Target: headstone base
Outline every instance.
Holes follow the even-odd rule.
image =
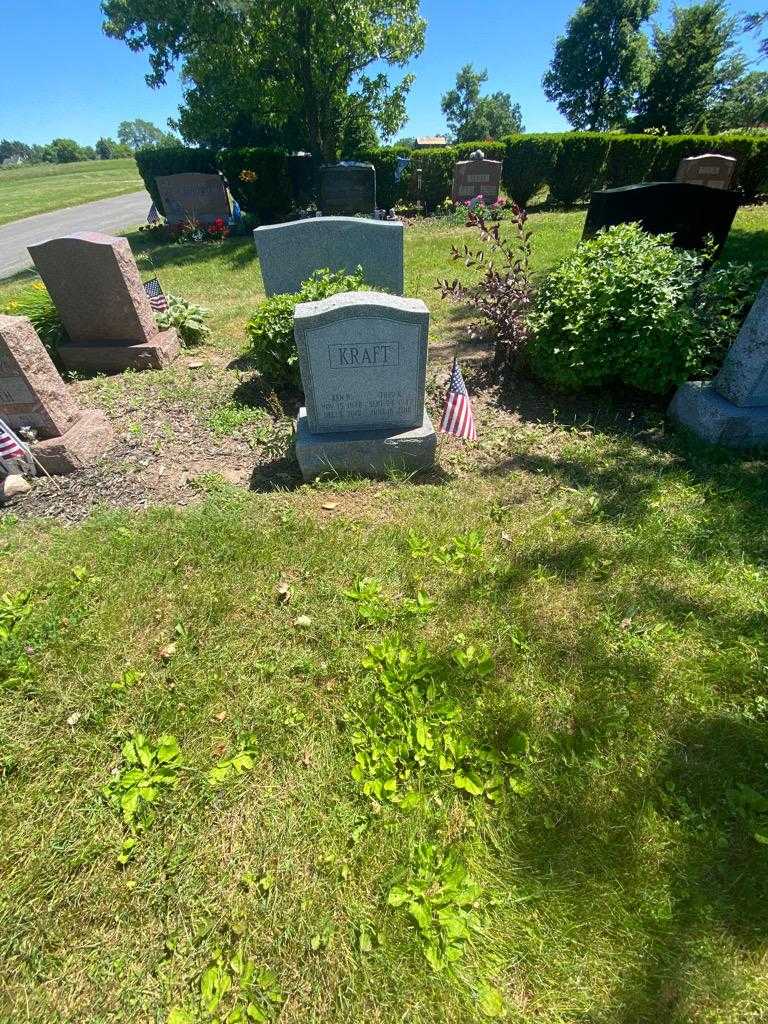
[[[747,448],[768,446],[768,406],[758,407],[739,407],[728,401],[717,392],[711,383],[687,382],[680,387],[674,397],[668,411],[671,418],[694,433],[705,442],[733,448]]]
[[[114,431],[105,414],[100,411],[88,409],[74,425],[61,436],[42,441],[32,446],[33,455],[50,475],[63,475],[83,469],[93,464],[110,446],[114,440]]]
[[[69,342],[59,346],[58,355],[64,367],[71,370],[95,372],[120,372],[130,369],[134,370],[161,369],[169,365],[179,356],[181,348],[176,329],[172,328],[159,333],[148,342],[135,344],[117,343],[77,343]]]
[[[367,430],[343,433],[311,433],[308,427],[306,409],[302,406],[297,420],[295,450],[304,480],[310,481],[323,474],[332,473],[380,477],[393,470],[416,472],[431,468],[434,464],[437,437],[434,428],[425,410],[422,426],[403,432]]]

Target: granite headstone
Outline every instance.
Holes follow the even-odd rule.
[[[688,382],[679,388],[669,409],[671,418],[692,430],[705,441],[733,447],[752,447],[768,445],[768,279],[764,284],[734,343],[726,355],[722,369],[712,383]]]
[[[160,333],[127,239],[93,232],[82,232],[29,247],[30,255],[56,307],[69,338],[59,349],[60,358],[67,369],[112,370],[160,368],[172,362],[181,351],[175,328]]]
[[[437,437],[425,409],[425,380],[428,342],[429,314],[424,302],[371,292],[351,292],[296,306],[294,327],[306,404],[300,411],[297,425],[296,454],[306,480],[328,471],[379,475],[394,467],[415,471],[433,465]]]
[[[113,439],[113,431],[105,415],[98,410],[84,410],[75,402],[28,318],[0,315],[0,417],[15,431],[31,430],[37,439],[30,444],[34,455],[49,473],[65,473],[87,466],[110,445]]]
[[[732,189],[735,178],[738,161],[734,158],[718,154],[710,153],[683,159],[679,165],[676,177],[677,181],[703,185],[711,188],[724,189]]]
[[[322,217],[259,227],[254,232],[254,241],[260,261],[266,295],[293,293],[318,269],[326,268],[354,273],[358,266],[362,267],[365,280],[369,285],[399,294],[403,293],[404,231],[402,223],[350,217]]]
[[[320,209],[324,215],[336,215],[349,216],[357,214],[372,215],[376,207],[376,178],[374,166],[370,163],[352,162],[334,164],[325,164],[320,169]]]
[[[230,216],[229,197],[223,180],[219,174],[194,173],[190,172],[166,176],[157,176],[156,181],[166,219],[170,225],[177,225],[189,220],[195,220],[204,225],[210,224],[221,218],[227,220]]]
[[[725,243],[739,205],[739,194],[733,191],[719,190],[684,182],[655,182],[593,192],[591,198],[583,234],[583,238],[590,238],[603,228],[629,222],[639,222],[646,231],[653,234],[673,233],[675,246],[691,249],[701,249],[710,235],[714,237],[718,253]]]
[[[488,160],[481,156],[480,158],[457,162],[454,166],[452,192],[452,197],[455,202],[464,202],[469,199],[482,195],[484,202],[489,205],[498,199],[503,165],[501,161]]]

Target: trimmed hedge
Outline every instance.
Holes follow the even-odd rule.
[[[554,202],[569,204],[588,197],[593,190],[645,181],[674,180],[680,159],[713,151],[738,158],[737,182],[749,201],[768,190],[768,135],[679,136],[625,135],[614,133],[571,133],[511,135],[495,142],[477,142],[411,152],[405,147],[383,147],[358,153],[355,157],[373,163],[376,169],[378,206],[390,208],[400,201],[420,201],[430,214],[451,192],[454,163],[480,147],[489,159],[503,159],[503,184],[508,194],[523,206],[546,185]],[[266,223],[284,218],[293,205],[303,205],[307,197],[293,194],[286,155],[275,149],[245,148],[225,150],[216,155],[212,150],[174,147],[140,149],[136,155],[139,171],[159,210],[163,212],[155,182],[156,176],[191,171],[210,173],[222,168],[233,194],[243,209]],[[396,157],[409,154],[412,159],[398,183],[394,181]],[[242,181],[241,171],[251,171],[256,175],[254,182]]]

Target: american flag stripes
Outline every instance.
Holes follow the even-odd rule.
[[[28,456],[27,452],[23,449],[17,441],[11,430],[0,420],[0,459],[11,460],[21,459],[26,460]]]
[[[471,440],[477,439],[474,417],[468,393],[457,360],[454,358],[445,405],[439,428],[441,433]]]
[[[164,293],[157,277],[145,282],[144,287],[152,309],[156,312],[165,312],[169,307],[168,301]]]
[[[158,223],[160,219],[160,216],[155,203],[152,203],[149,212],[147,216],[147,223],[151,225]]]

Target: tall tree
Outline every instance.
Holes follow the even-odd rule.
[[[723,91],[721,99],[707,115],[707,128],[713,132],[719,132],[736,129],[749,129],[759,126],[768,126],[768,72],[751,72]]]
[[[768,10],[754,14],[748,15],[744,18],[744,27],[746,31],[753,32],[762,36],[759,43],[760,54],[765,58],[768,58],[768,35],[763,35],[764,30],[768,27]]]
[[[657,0],[584,0],[569,21],[564,35],[557,40],[553,60],[543,80],[545,94],[576,129],[605,130],[623,125],[638,93],[648,78],[648,42],[640,27],[656,9]]]
[[[743,56],[735,47],[739,26],[738,19],[729,15],[724,0],[705,0],[688,7],[673,6],[671,26],[666,31],[654,25],[652,62],[650,78],[637,103],[637,126],[645,128],[664,128],[672,134],[706,128],[707,114],[718,104],[724,92],[743,75],[746,64]]]
[[[172,136],[148,121],[138,118],[131,121],[126,120],[121,122],[118,127],[118,138],[121,143],[128,146],[135,151],[144,146],[161,145],[178,141]]]
[[[498,139],[503,135],[523,131],[520,104],[513,104],[510,94],[499,91],[487,96],[480,96],[481,85],[488,80],[487,70],[475,71],[473,65],[467,64],[457,73],[455,87],[441,97],[441,108],[453,137],[459,142],[487,139]]]
[[[294,123],[300,126],[303,144],[318,157],[336,158],[349,123],[360,123],[360,107],[386,138],[395,133],[405,121],[405,99],[414,76],[406,75],[392,87],[384,70],[371,77],[365,71],[376,62],[402,67],[423,50],[425,23],[419,15],[418,0],[187,0],[183,4],[162,0],[102,0],[107,35],[125,40],[133,51],[149,50],[151,72],[146,79],[151,86],[162,86],[169,70],[180,60],[183,76],[189,87],[178,124],[187,137],[188,114],[198,116],[203,103],[214,109],[222,94],[245,96],[234,107],[239,113],[250,113],[254,123],[282,130]],[[231,73],[225,69],[218,76],[209,55],[213,52],[232,65]]]

